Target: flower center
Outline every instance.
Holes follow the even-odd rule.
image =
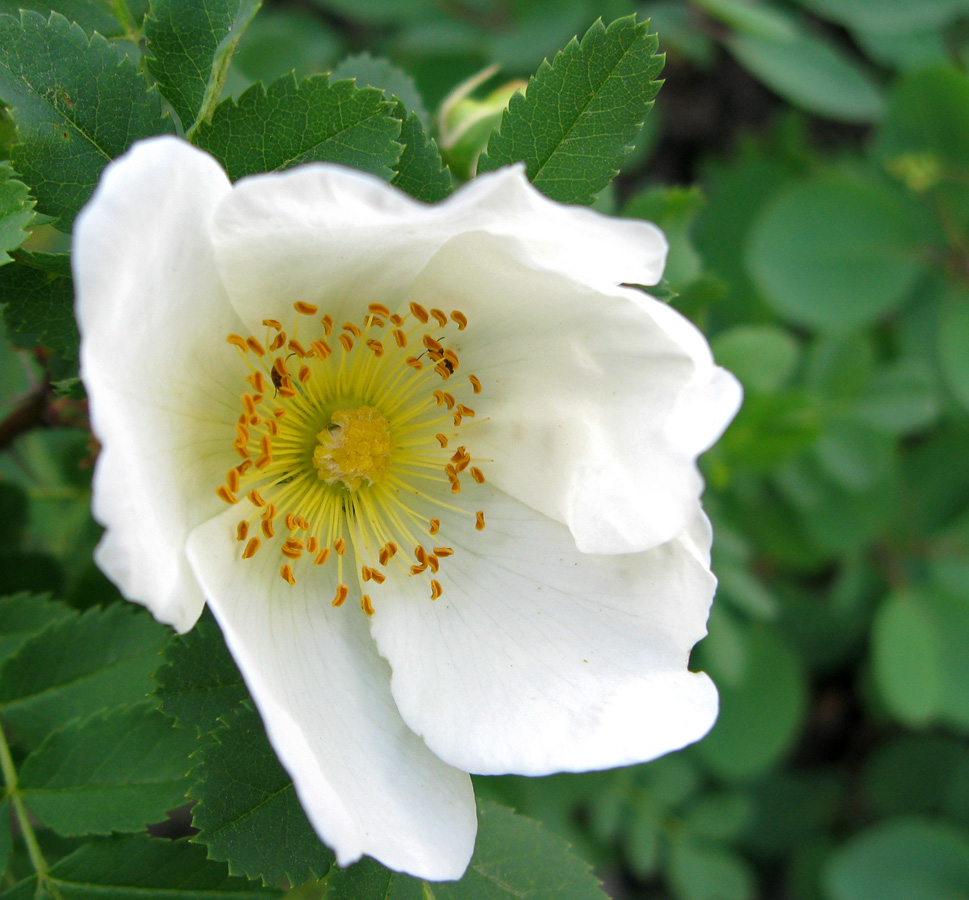
[[[330,426],[317,435],[318,444],[313,453],[313,462],[320,478],[328,484],[342,483],[349,491],[357,491],[364,483],[371,485],[380,481],[387,473],[391,460],[391,436],[388,422],[378,410],[368,406],[353,409],[340,409],[333,413]]]
[[[232,505],[248,499],[248,514],[238,521],[236,532],[242,560],[250,559],[266,545],[274,545],[281,557],[280,577],[295,585],[299,566],[335,564],[337,586],[333,604],[340,607],[351,593],[345,574],[355,570],[362,608],[371,615],[370,585],[383,583],[390,565],[408,577],[428,577],[431,599],[438,599],[443,589],[436,577],[442,561],[454,553],[441,529],[441,511],[460,512],[475,530],[484,528],[484,511],[465,508],[456,498],[466,480],[480,485],[486,479],[466,446],[465,434],[476,422],[474,409],[461,402],[461,396],[481,393],[481,382],[473,375],[453,378],[460,367],[458,333],[467,328],[467,318],[458,311],[428,310],[414,302],[399,315],[377,302],[369,305],[361,323],[345,322],[338,330],[329,314],[316,319],[317,306],[297,301],[289,337],[281,322],[267,318],[265,339],[234,334],[228,336],[248,370],[233,447],[243,461],[226,472],[225,483],[216,487],[217,496]],[[297,334],[309,320],[312,333],[304,343]]]

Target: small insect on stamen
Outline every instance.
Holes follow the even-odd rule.
[[[438,322],[442,327],[446,326],[448,319],[447,314],[440,309],[432,308],[429,312]]]
[[[293,304],[294,309],[299,313],[305,315],[315,315],[318,310],[318,306],[301,301],[298,301]]]
[[[226,485],[220,485],[215,491],[218,497],[230,505],[235,504],[239,501],[238,500],[229,489]]]
[[[431,590],[430,599],[435,600],[441,596],[443,592],[440,582],[435,579],[430,580]]]
[[[250,336],[245,339],[246,344],[251,348],[256,355],[261,357],[265,355],[265,350],[261,343],[255,338]]]
[[[281,577],[291,586],[295,585],[296,581],[295,577],[289,564],[284,564],[280,570]]]
[[[259,537],[253,537],[248,542],[243,552],[242,557],[244,559],[248,559],[255,555],[261,545],[261,541]]]
[[[458,330],[460,331],[465,329],[468,323],[467,317],[462,312],[455,310],[453,310],[450,315],[451,319],[458,325]]]
[[[374,613],[374,609],[370,597],[365,594],[361,596],[361,608],[368,616],[372,616]]]
[[[429,315],[426,309],[416,302],[411,302],[409,305],[410,312],[423,324],[428,323]]]
[[[482,471],[478,468],[472,466],[469,471],[471,476],[476,483],[481,484],[485,482],[485,477]]]
[[[247,539],[248,533],[248,522],[244,521],[240,521],[237,526],[237,540],[241,542]]]
[[[336,594],[332,604],[335,608],[341,606],[346,600],[349,594],[349,589],[347,585],[343,584],[339,584],[336,590]]]
[[[235,334],[229,334],[226,339],[226,342],[236,346],[245,353],[250,349],[246,339],[239,335]]]
[[[485,517],[484,512],[480,510],[476,512],[476,521],[475,526],[476,530],[483,530],[485,527]]]

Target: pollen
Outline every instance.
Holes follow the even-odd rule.
[[[451,379],[461,365],[462,345],[474,331],[465,314],[415,302],[394,310],[379,301],[363,302],[357,316],[335,318],[313,302],[295,301],[286,317],[262,319],[265,333],[226,337],[240,364],[238,418],[233,424],[231,448],[243,461],[227,470],[223,483],[213,486],[217,496],[240,513],[232,527],[241,566],[258,554],[273,554],[281,580],[289,586],[301,585],[312,571],[314,592],[322,579],[329,579],[333,607],[343,607],[350,596],[369,617],[382,596],[393,597],[393,579],[421,578],[432,601],[442,596],[451,576],[450,563],[468,536],[484,528],[484,511],[463,503],[485,479],[481,460],[473,454],[475,428],[486,419],[481,381],[473,374]]]

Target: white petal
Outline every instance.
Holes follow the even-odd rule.
[[[463,874],[473,849],[477,821],[469,776],[436,758],[402,720],[389,693],[390,673],[368,634],[367,616],[352,602],[336,610],[330,605],[335,589],[334,566],[296,565],[297,585],[288,586],[279,575],[281,557],[267,544],[250,560],[240,560],[241,545],[234,538],[236,520],[254,509],[246,502],[198,528],[189,538],[189,555],[230,648],[259,709],[275,751],[293,779],[304,810],[318,833],[335,851],[342,866],[367,853],[389,867],[430,879],[457,879]]]
[[[242,325],[228,303],[214,264],[207,228],[214,209],[231,187],[225,174],[209,156],[174,138],[164,137],[139,143],[105,170],[98,188],[75,225],[73,256],[81,347],[81,371],[90,399],[93,430],[104,446],[95,471],[94,515],[108,530],[98,550],[98,562],[128,598],[147,605],[157,618],[186,631],[200,615],[204,599],[184,556],[184,541],[192,527],[225,507],[213,494],[228,467],[236,463],[231,446],[239,395],[227,379],[225,361],[233,356],[224,336]]]
[[[286,321],[296,300],[320,305],[336,318],[357,315],[375,300],[394,307],[425,264],[444,243],[457,234],[477,230],[511,238],[534,265],[557,271],[585,284],[612,288],[622,282],[653,284],[661,278],[667,246],[661,231],[649,223],[607,218],[584,208],[557,205],[533,189],[518,166],[479,177],[440,205],[424,206],[372,176],[331,165],[310,165],[284,172],[243,178],[218,212],[215,236],[220,267],[234,305],[253,328],[266,316]]]
[[[692,528],[672,542],[644,553],[620,556],[578,554],[566,528],[485,486],[474,502],[486,511],[487,525],[481,533],[449,516],[442,516],[441,539],[457,551],[440,564],[441,598],[431,601],[423,578],[393,574],[393,592],[375,593],[372,632],[393,670],[392,693],[405,720],[443,760],[472,772],[484,774],[517,773],[532,775],[610,767],[649,760],[700,738],[711,726],[717,714],[717,691],[707,676],[687,671],[689,649],[702,637],[715,583],[708,567],[710,528],[698,507]]]
[[[522,247],[509,240],[479,233],[456,237],[439,252],[415,281],[411,296],[447,309],[457,307],[467,314],[471,324],[452,345],[461,357],[461,370],[476,373],[484,389],[473,401],[478,421],[468,439],[472,454],[489,462],[483,465],[492,484],[569,527],[580,550],[592,553],[630,553],[661,545],[683,531],[692,519],[703,484],[694,461],[723,431],[739,406],[741,391],[733,376],[714,365],[707,342],[694,326],[671,308],[631,288],[595,291],[562,275],[534,268]]]

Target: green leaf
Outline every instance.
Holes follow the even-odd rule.
[[[103,610],[94,608],[82,615],[60,620],[23,644],[20,650],[0,667],[0,713],[20,742],[36,744],[49,732],[74,719],[119,705],[142,702],[152,687],[150,676],[157,666],[158,656],[168,638],[168,630],[153,621],[147,613],[126,605],[116,605]]]
[[[134,896],[146,900],[244,900],[248,898],[281,897],[282,891],[263,888],[226,874],[225,867],[205,858],[204,850],[185,841],[172,841],[139,836],[124,836],[90,842],[59,861],[50,869],[46,881],[65,900],[129,900]],[[1,895],[2,900],[33,900],[40,895],[36,876],[32,876]]]
[[[721,694],[721,711],[713,730],[697,747],[698,754],[714,773],[723,778],[739,779],[763,772],[776,762],[791,745],[801,725],[806,705],[805,678],[800,664],[788,645],[776,632],[765,628],[750,628],[740,636],[744,644],[744,664],[738,679],[720,678],[718,672],[711,664],[711,673],[718,682]],[[717,634],[711,630],[710,642],[717,640]]]
[[[741,856],[725,847],[709,842],[682,837],[672,842],[669,864],[669,878],[679,900],[752,900],[755,894],[756,886],[755,876],[750,866]]]
[[[718,335],[712,342],[715,357],[718,363],[732,372],[742,383],[746,392],[758,394],[774,394],[789,382],[800,359],[800,345],[787,331],[775,326],[758,325],[736,327]]]
[[[106,37],[118,37],[124,35],[124,29],[111,10],[110,0],[0,0],[0,13],[18,16],[20,10],[29,10],[39,13],[47,18],[52,11],[59,13],[71,22],[75,23],[88,33],[96,31]]]
[[[942,823],[918,818],[899,817],[884,821],[852,838],[832,853],[824,874],[825,894],[833,900],[955,900],[969,895],[969,831]]]
[[[802,3],[825,17],[853,28],[877,32],[897,34],[903,41],[908,30],[940,26],[961,14],[969,12],[969,2],[965,0],[918,0],[917,4],[908,0],[801,0]]]
[[[21,143],[14,147],[14,164],[36,196],[38,212],[55,217],[64,231],[92,192],[103,167],[140,138],[173,130],[170,120],[162,117],[160,94],[149,87],[133,61],[98,34],[89,36],[55,12],[48,21],[33,12],[22,12],[21,21],[11,16],[0,16],[0,98],[11,107]]]
[[[741,64],[774,91],[794,104],[819,115],[846,122],[869,123],[880,118],[884,109],[884,100],[880,88],[865,68],[826,39],[812,34],[802,33],[785,40],[768,39],[750,34],[734,35],[725,40],[726,45]]]
[[[9,800],[5,797],[0,802],[0,877],[6,872],[12,847],[11,814]]]
[[[292,76],[282,78],[265,87],[256,85],[244,92],[237,101],[227,101],[217,107],[211,121],[200,125],[195,134],[195,143],[212,154],[222,163],[232,180],[260,172],[277,171],[307,162],[322,161],[337,163],[369,172],[389,180],[403,149],[397,141],[402,126],[393,114],[393,104],[383,99],[382,91],[370,88],[359,89],[350,81],[329,82],[326,76],[309,77],[298,84]]]
[[[151,823],[163,820],[167,812],[184,802],[190,756],[197,742],[194,734],[174,727],[171,721],[154,708],[145,705],[116,709],[70,724],[52,733],[22,764],[17,782],[29,810],[42,822],[60,834],[69,836],[141,830]]]
[[[387,100],[399,100],[409,113],[417,113],[422,129],[426,131],[430,128],[430,118],[424,106],[423,100],[413,79],[405,72],[384,58],[375,58],[368,53],[362,53],[344,58],[333,70],[330,76],[333,81],[352,79],[356,81],[358,87],[371,87],[381,90]],[[398,112],[398,118],[403,118]]]
[[[800,325],[845,330],[872,322],[902,300],[925,270],[916,250],[918,238],[907,207],[879,185],[834,177],[823,177],[800,183],[779,194],[763,211],[750,236],[746,257],[752,276],[770,305],[781,315]]]
[[[64,604],[52,601],[44,596],[38,596],[27,593],[20,593],[12,596],[0,598],[0,664],[14,655],[25,642],[48,625],[74,615],[74,611]],[[8,512],[0,506],[0,513]]]
[[[30,253],[22,251],[17,254],[14,264],[0,267],[0,297],[6,304],[3,310],[3,316],[10,330],[24,336],[30,336],[43,346],[61,351],[67,358],[76,359],[79,340],[79,335],[73,310],[74,294],[69,254]]]
[[[580,42],[574,40],[555,57],[551,65],[545,60],[529,83],[525,94],[513,97],[477,166],[480,173],[522,160],[526,163],[528,177],[543,193],[560,202],[590,204],[618,172],[644,122],[661,83],[655,80],[663,65],[665,57],[656,54],[657,37],[648,33],[648,22],[636,23],[635,17],[625,17],[604,28],[601,20],[592,26]]]
[[[165,663],[153,674],[157,684],[154,695],[159,701],[162,712],[174,719],[181,728],[195,730],[200,736],[219,728],[219,718],[233,710],[249,696],[246,686],[222,637],[221,630],[207,611],[191,631],[172,640],[164,654]]]
[[[11,166],[4,162],[0,162],[0,266],[10,261],[9,251],[15,250],[27,239],[28,233],[25,229],[34,219],[33,202],[25,185],[16,178],[16,174]]]
[[[941,373],[948,388],[964,409],[969,410],[969,355],[966,351],[969,346],[969,293],[958,289],[951,289],[943,299],[937,334],[938,362]]]
[[[196,779],[188,794],[197,801],[193,811],[193,824],[200,832],[192,839],[206,845],[209,858],[227,862],[231,874],[263,879],[266,884],[281,883],[285,878],[295,885],[326,873],[333,861],[333,854],[320,841],[303,812],[290,777],[279,764],[266,736],[259,714],[247,703],[222,717],[224,726],[213,732],[214,741],[204,746],[198,753],[199,764],[191,773]]]
[[[359,900],[379,897],[385,900],[518,900],[526,897],[531,900],[605,900],[605,896],[588,864],[573,854],[568,844],[545,831],[538,823],[516,814],[508,808],[490,804],[479,804],[478,833],[474,856],[464,877],[458,882],[429,883],[387,870],[368,859],[346,869],[333,869],[328,878],[327,900]]]
[[[145,38],[149,55],[147,64],[161,91],[178,115],[187,134],[191,134],[197,121],[206,117],[217,101],[226,77],[233,52],[246,27],[260,6],[260,0],[153,0],[145,26]]]
[[[397,172],[391,183],[417,199],[427,203],[438,202],[451,193],[451,177],[444,165],[435,142],[422,128],[418,116],[412,112],[408,114],[402,103],[398,101],[395,112],[402,120],[400,139],[404,149],[397,166]]]

